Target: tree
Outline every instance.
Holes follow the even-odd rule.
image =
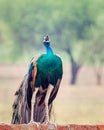
[[[84,57],[83,52],[85,41],[88,40],[88,32],[89,32],[92,25],[94,25],[94,16],[89,12],[91,11],[95,11],[90,9],[93,7],[91,7],[92,1],[88,0],[87,2],[86,0],[82,1],[81,0],[79,1],[70,1],[70,7],[68,8],[63,7],[67,10],[62,14],[61,19],[58,19],[55,26],[55,33],[57,40],[61,45],[60,47],[68,54],[71,65],[71,75],[72,75],[70,83],[73,84],[75,84],[76,83],[77,75],[83,63],[82,57]]]
[[[97,17],[95,26],[92,28],[92,34],[93,34],[91,39],[89,40],[91,40],[89,46],[86,46],[87,50],[89,50],[89,53],[85,55],[87,55],[86,61],[87,60],[88,63],[94,66],[94,70],[96,77],[98,86],[99,85],[101,85],[102,78],[103,74],[103,71],[104,67],[103,69],[104,63],[104,25],[103,27],[104,19],[102,12],[98,17]]]
[[[103,0],[78,0],[80,1],[74,0],[68,0],[64,1],[56,0],[58,1],[45,0],[45,2],[41,3],[41,0],[34,0],[36,1],[30,0],[11,0],[5,1],[7,0],[1,0],[0,3],[0,18],[2,18],[7,24],[11,28],[13,44],[13,52],[14,59],[17,58],[21,58],[24,53],[29,52],[29,56],[31,52],[32,51],[42,49],[42,47],[40,43],[42,41],[42,37],[48,33],[53,41],[60,44],[57,44],[57,48],[60,48],[62,52],[63,50],[68,55],[71,66],[71,71],[72,77],[70,82],[71,84],[75,84],[76,83],[77,75],[81,67],[85,61],[85,55],[83,55],[83,53],[87,53],[87,45],[89,48],[89,44],[91,44],[92,34],[91,29],[92,31],[92,27],[96,27],[96,19],[103,10]]]

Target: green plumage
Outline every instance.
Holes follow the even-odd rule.
[[[57,82],[57,80],[62,78],[62,72],[63,74],[62,67],[62,63],[61,58],[53,54],[44,54],[40,56],[36,62],[37,68],[37,74],[35,83],[35,87],[39,87],[42,86],[43,88],[47,88],[49,84],[53,84],[51,85],[55,86]]]

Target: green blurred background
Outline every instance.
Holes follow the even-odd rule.
[[[62,82],[60,90],[54,105],[55,107],[54,113],[55,121],[62,124],[67,123],[104,123],[104,120],[102,116],[104,113],[104,95],[103,93],[104,89],[103,85],[104,85],[104,28],[104,0],[43,0],[45,1],[38,0],[0,0],[0,122],[10,123],[12,111],[12,104],[14,100],[14,93],[18,87],[25,73],[27,73],[29,63],[33,55],[41,54],[45,52],[44,47],[42,44],[43,37],[47,34],[50,36],[51,41],[51,45],[56,53],[62,57],[63,63],[64,73]]]

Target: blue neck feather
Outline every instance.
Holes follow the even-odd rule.
[[[51,47],[50,46],[46,46],[46,50],[47,54],[53,54],[53,51]]]

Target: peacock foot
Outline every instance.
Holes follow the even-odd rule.
[[[36,122],[32,120],[27,124],[31,125],[29,124],[35,124],[38,128],[40,124],[40,122]]]
[[[48,130],[55,130],[57,128],[57,124],[53,122],[47,121],[45,121],[44,124],[47,124],[48,128]]]

